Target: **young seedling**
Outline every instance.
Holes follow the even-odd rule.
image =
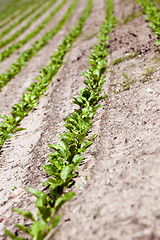
[[[120,82],[119,84],[121,87],[122,88],[118,91],[123,91],[130,90],[131,85],[133,85],[136,81],[134,78],[133,80],[131,76],[127,76],[129,75],[123,72],[122,73],[124,80],[121,84]]]
[[[155,71],[155,67],[154,66],[150,68],[149,67],[145,69],[145,71],[142,75],[143,77],[140,81],[144,83],[144,82],[148,81],[151,76]]]

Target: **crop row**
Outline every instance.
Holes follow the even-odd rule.
[[[8,57],[14,52],[18,49],[22,47],[25,44],[31,39],[38,34],[41,30],[45,28],[46,26],[51,20],[58,11],[59,11],[63,4],[65,4],[67,0],[59,4],[56,9],[52,10],[49,14],[42,22],[39,26],[38,26],[32,31],[28,34],[22,39],[17,42],[12,44],[3,51],[0,54],[0,62],[7,58]],[[1,41],[0,43],[0,47],[3,43],[4,42],[5,44],[5,40]],[[51,0],[53,1],[48,4],[51,5],[55,2],[55,0]],[[49,7],[47,6],[46,6],[47,8]],[[6,40],[7,41],[8,41],[8,39]],[[16,33],[15,34],[16,36]]]
[[[9,21],[10,20],[12,19],[12,16],[16,15],[17,17],[20,13],[21,14],[25,11],[31,7],[35,4],[38,3],[38,0],[23,1],[18,0],[14,0],[14,5],[13,2],[9,3],[4,9],[0,11],[0,22],[5,21],[6,18],[7,20],[9,15],[10,17]],[[17,12],[18,9],[18,14]]]
[[[21,6],[17,6],[16,9],[16,11],[12,13],[12,10],[11,12],[9,11],[10,12],[6,11],[8,12],[4,15],[8,16],[6,20],[4,19],[0,25],[0,28],[2,28],[13,21],[15,19],[18,17],[19,17],[23,14],[30,8],[34,6],[37,2],[38,1],[33,1],[32,4],[29,2],[28,1],[25,5],[22,1],[21,4]],[[14,6],[16,5],[15,3]]]
[[[52,28],[49,32],[45,33],[40,39],[35,41],[32,47],[22,52],[14,63],[10,66],[9,70],[6,71],[6,73],[2,73],[0,76],[0,89],[11,80],[14,76],[18,74],[24,65],[39,51],[46,45],[49,40],[53,38],[53,36],[57,34],[61,29],[66,22],[70,17],[74,10],[79,0],[74,0],[73,2],[65,13],[61,20],[60,20],[56,26]],[[61,10],[60,9],[67,0],[64,0],[53,10],[52,15],[53,16],[57,11]]]
[[[24,225],[18,225],[16,226],[35,240],[43,240],[48,234],[60,221],[60,216],[58,212],[61,206],[75,195],[73,192],[66,192],[66,189],[73,184],[73,179],[78,176],[77,170],[80,162],[84,159],[81,154],[92,144],[93,136],[88,137],[88,133],[93,124],[93,118],[97,109],[102,106],[98,104],[100,100],[107,96],[101,96],[102,86],[105,81],[103,75],[106,69],[107,58],[108,54],[107,48],[108,33],[112,30],[116,23],[114,16],[112,15],[113,9],[113,5],[112,0],[106,0],[107,5],[106,18],[101,28],[101,33],[98,38],[98,44],[94,46],[90,56],[89,62],[90,62],[89,70],[84,72],[83,74],[87,79],[83,82],[86,86],[82,88],[78,97],[74,99],[73,103],[79,106],[70,116],[66,118],[65,123],[66,130],[64,134],[60,135],[60,145],[49,145],[55,151],[49,155],[50,164],[43,166],[43,167],[47,174],[51,176],[44,184],[49,188],[48,194],[44,192],[31,188],[27,189],[32,194],[37,197],[35,204],[37,211],[37,216],[36,220],[31,212],[25,212],[24,210],[14,209],[17,212],[33,222],[29,228]],[[82,24],[79,22],[73,29],[68,40],[72,41],[72,36],[77,35],[77,31],[82,28]],[[92,0],[89,0],[84,16],[80,19],[87,17],[91,9],[92,4]],[[12,239],[16,238],[10,231],[6,230],[6,234]],[[61,52],[65,46],[66,42],[62,46]],[[23,238],[17,238],[17,240],[26,240]]]
[[[58,70],[61,66],[63,62],[63,58],[70,48],[73,43],[79,35],[81,32],[81,30],[86,19],[82,16],[75,28],[72,29],[70,33],[66,36],[63,42],[59,45],[58,50],[54,52],[50,62],[46,67],[41,70],[39,75],[36,77],[37,81],[36,81],[30,85],[31,86],[27,89],[28,93],[22,95],[21,102],[18,103],[12,106],[11,117],[5,115],[1,117],[5,119],[7,119],[1,123],[0,128],[0,147],[1,145],[1,148],[5,141],[11,137],[13,133],[14,133],[21,129],[17,128],[17,127],[22,120],[31,110],[37,103],[39,100],[40,96],[44,93],[52,78],[57,72]],[[74,0],[74,1],[71,5],[66,13],[70,14],[73,10],[78,0]]]
[[[33,22],[34,22],[52,6],[56,1],[57,0],[53,0],[51,1],[46,5],[48,6],[45,6],[34,16],[30,19],[29,20],[29,21],[13,34],[6,39],[0,41],[0,48],[1,48],[14,40],[28,28],[30,27]],[[44,3],[43,1],[37,5],[39,5],[39,7],[40,7],[45,4]],[[19,45],[21,46],[23,42],[22,40],[21,40]],[[12,49],[12,47],[9,46],[8,49]],[[16,49],[16,47],[14,47],[15,51]],[[40,30],[39,31],[42,29],[40,28],[39,28]],[[2,53],[1,56],[3,56]],[[2,57],[1,60],[2,62]],[[16,46],[16,44],[14,45]],[[36,32],[37,34],[37,31]],[[11,54],[11,51],[10,52]]]
[[[145,0],[137,0],[137,2],[141,4],[143,9],[143,11],[146,15],[146,18],[150,21],[149,25],[153,30],[156,35],[157,35],[156,46],[160,46],[160,9],[158,9],[156,5],[151,1]],[[158,1],[159,2],[160,4],[160,1]]]
[[[12,24],[7,28],[3,30],[0,34],[0,39],[10,32],[12,29],[13,31],[13,28],[17,26],[31,15],[36,11],[38,10],[36,9],[40,9],[38,8],[44,5],[44,1],[42,1],[39,3],[33,8],[19,19]],[[22,28],[22,29],[20,33],[24,32],[31,24],[32,22],[30,23],[29,21],[29,23],[24,25]],[[19,36],[18,34],[17,36]]]
[[[16,13],[17,9],[17,5],[19,1],[20,0],[15,0],[14,6],[12,2],[5,2],[5,5],[3,1],[3,5],[1,2],[0,9],[0,22],[6,20],[4,19],[8,18],[9,15],[14,14],[15,11]],[[6,4],[7,3],[9,4]]]

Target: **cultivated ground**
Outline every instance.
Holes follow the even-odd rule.
[[[97,136],[95,142],[84,155],[85,160],[79,168],[80,174],[71,190],[76,193],[76,197],[61,208],[62,217],[55,236],[51,235],[49,239],[70,240],[76,239],[81,240],[160,240],[160,131],[160,71],[159,67],[160,55],[154,44],[156,37],[149,27],[144,15],[139,14],[141,10],[132,0],[115,0],[115,16],[119,19],[119,24],[110,35],[108,64],[106,74],[106,82],[103,89],[109,96],[102,103],[104,107],[98,110],[92,130]],[[0,199],[1,203],[0,230],[0,239],[6,240],[3,230],[7,228],[15,232],[14,223],[23,223],[23,218],[12,212],[12,207],[19,207],[25,209],[33,209],[34,198],[23,190],[27,187],[35,187],[41,189],[45,187],[41,184],[47,177],[42,167],[47,161],[46,155],[50,153],[49,144],[58,143],[58,137],[64,130],[64,120],[74,109],[72,102],[73,97],[78,95],[85,79],[80,75],[88,66],[88,56],[92,47],[97,41],[97,36],[105,15],[105,1],[94,0],[94,6],[81,35],[77,40],[65,58],[65,62],[58,73],[53,79],[48,90],[40,100],[38,107],[31,112],[22,122],[21,126],[27,130],[18,133],[5,144],[0,154]],[[12,105],[18,101],[25,88],[30,85],[41,68],[47,64],[53,52],[69,31],[84,10],[86,1],[81,0],[71,18],[59,33],[35,56],[31,60],[16,77],[5,86],[0,93],[0,114],[8,114]],[[17,57],[17,51],[0,64],[1,72]],[[48,29],[60,19],[71,0],[68,2],[55,17],[48,27]],[[133,17],[133,13],[137,13],[137,17],[132,19],[127,16]],[[13,189],[15,185],[17,188],[14,192]],[[28,45],[33,43],[33,39]]]

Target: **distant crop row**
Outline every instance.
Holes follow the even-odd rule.
[[[30,16],[35,12],[42,6],[44,5],[44,2],[43,1],[39,3],[28,12],[12,24],[7,28],[6,28],[1,32],[0,33],[0,39],[10,32],[12,30],[22,22]],[[24,30],[22,31],[21,29],[21,33],[23,33],[23,31],[25,31],[28,27],[30,22],[26,24],[25,24],[22,29]],[[18,34],[17,36],[19,36]]]
[[[4,27],[6,25],[11,22],[16,18],[20,16],[30,8],[32,8],[34,5],[39,3],[41,1],[35,0],[26,1],[20,0],[14,0],[11,4],[7,4],[9,5],[4,8],[4,9],[0,11],[0,28]],[[14,5],[13,3],[14,1]]]
[[[18,49],[22,47],[25,44],[31,39],[38,34],[41,30],[45,28],[46,26],[51,20],[54,16],[61,8],[67,1],[68,0],[66,0],[61,3],[53,10],[49,13],[49,14],[34,30],[27,34],[24,38],[20,40],[15,43],[12,44],[5,49],[0,53],[0,62],[7,58],[8,57],[14,52]],[[8,38],[8,39],[0,41],[0,47],[1,47],[12,41],[15,37],[15,35],[20,34],[21,28],[20,30]],[[56,0],[52,0],[45,8],[46,8],[45,11],[53,5]],[[40,16],[36,16],[43,13],[44,9],[41,10],[37,15],[32,18],[37,18]],[[33,19],[29,20],[32,21],[33,21]]]
[[[60,20],[56,26],[52,28],[49,32],[45,33],[40,39],[35,41],[32,47],[33,48],[30,48],[21,53],[15,62],[10,66],[9,70],[6,71],[6,73],[2,73],[0,76],[0,90],[6,84],[15,76],[19,73],[24,65],[26,65],[31,58],[46,45],[46,43],[56,35],[62,28],[66,22],[70,17],[74,10],[79,0],[74,0],[73,2],[65,13],[61,20]],[[59,10],[67,0],[64,0],[53,10],[52,15],[52,16]]]
[[[36,77],[37,81],[31,84],[28,88],[28,93],[22,95],[21,102],[18,103],[12,106],[11,116],[5,116],[7,115],[2,116],[0,116],[6,120],[2,122],[0,126],[0,147],[1,145],[1,148],[5,141],[11,137],[13,133],[21,129],[17,128],[17,127],[22,120],[31,110],[37,103],[41,95],[44,93],[52,78],[57,72],[63,63],[63,58],[81,32],[84,23],[87,17],[84,11],[84,16],[78,21],[80,21],[75,28],[72,29],[70,33],[66,36],[63,42],[59,45],[58,50],[54,52],[50,63],[40,71],[40,74]],[[76,5],[78,0],[74,0],[59,23],[56,28],[57,31],[61,25],[66,21],[66,16],[67,18],[70,16]],[[55,29],[54,32],[55,34]]]
[[[146,15],[146,18],[150,21],[149,25],[154,31],[154,32],[157,36],[156,45],[159,46],[160,46],[160,9],[158,8],[157,7],[152,1],[146,0],[137,0],[138,3],[140,3],[143,9],[143,11]],[[155,2],[157,2],[160,3],[160,1],[159,0]]]
[[[28,28],[30,27],[32,23],[33,23],[53,5],[56,1],[57,0],[52,0],[46,5],[48,6],[44,6],[37,14],[27,21],[28,22],[24,25],[13,34],[6,39],[0,41],[0,48],[1,48],[17,38],[18,37]],[[13,24],[6,29],[1,33],[0,34],[0,39],[5,32],[5,34],[9,32],[10,31],[21,22],[26,18],[29,16],[27,15],[33,14],[33,12],[37,11],[40,7],[44,5],[44,4],[43,0],[42,2],[38,3],[39,4],[28,13],[21,18]]]
[[[17,225],[17,227],[30,236],[34,240],[43,240],[48,234],[60,221],[60,216],[58,212],[61,206],[75,195],[73,192],[66,192],[67,188],[72,185],[74,177],[77,177],[77,169],[83,158],[81,154],[93,143],[94,136],[88,137],[88,133],[93,124],[93,118],[97,109],[102,105],[98,105],[99,101],[106,97],[105,94],[101,96],[102,86],[105,81],[103,75],[106,69],[107,58],[108,54],[107,48],[108,33],[115,27],[116,21],[112,14],[113,10],[113,5],[112,0],[106,0],[107,4],[106,19],[101,28],[101,33],[98,38],[98,44],[94,46],[90,56],[89,62],[90,62],[89,70],[84,72],[83,75],[87,78],[84,82],[85,86],[81,91],[78,97],[74,99],[73,103],[79,106],[65,121],[66,132],[60,136],[60,145],[49,145],[55,151],[49,155],[50,164],[43,166],[46,173],[51,176],[45,184],[49,189],[48,194],[44,192],[30,188],[27,190],[38,198],[35,203],[37,210],[37,217],[35,218],[31,212],[25,212],[24,210],[14,209],[18,213],[29,219],[32,223],[30,227],[26,227],[25,225]],[[62,44],[55,56],[55,62],[59,55],[59,53],[62,57],[66,49],[66,44],[68,44],[68,49],[69,49],[73,41],[80,33],[83,25],[90,12],[92,5],[92,0],[89,0],[86,8],[81,18]],[[14,235],[6,229],[6,234],[12,238],[10,239],[15,239],[15,235]],[[48,68],[43,72],[44,76],[48,74]],[[23,240],[26,238],[17,238],[16,239]]]
[[[22,6],[17,6],[14,0],[14,4],[11,4],[15,6],[14,7],[16,6],[15,11],[13,8],[12,11],[10,11],[7,7],[7,13],[6,11],[2,11],[2,13],[0,13],[0,16],[5,13],[6,20],[4,19],[0,21],[0,28],[2,28],[10,23],[15,19],[19,17],[23,14],[30,8],[34,6],[35,3],[36,5],[37,1],[37,0],[36,1],[32,1],[32,5],[30,2],[27,2],[25,5],[22,0],[21,5]]]

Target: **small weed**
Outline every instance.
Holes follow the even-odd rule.
[[[140,17],[143,13],[141,12],[136,12],[138,13],[133,13],[127,17],[126,17],[122,23],[123,24],[128,24],[126,23],[130,22],[136,18]]]
[[[130,54],[126,56],[115,59],[110,65],[116,65],[126,60],[131,59],[137,56],[139,53],[137,50],[134,54]]]
[[[146,68],[144,73],[142,74],[143,78],[139,81],[144,82],[148,81],[150,76],[155,72],[155,67],[150,67],[152,68],[147,67],[149,68]]]
[[[120,82],[119,84],[121,88],[119,91],[120,92],[121,91],[125,91],[130,89],[131,85],[133,85],[136,81],[134,78],[133,80],[131,76],[127,76],[129,75],[123,72],[122,73],[124,80],[121,84]]]
[[[12,192],[13,191],[18,188],[15,186],[12,188]]]
[[[141,74],[144,76],[149,76],[153,74],[154,72],[154,68],[156,67],[150,67],[152,68],[147,68],[145,69],[145,73]]]
[[[89,179],[88,178],[87,174],[85,177],[85,180]]]

